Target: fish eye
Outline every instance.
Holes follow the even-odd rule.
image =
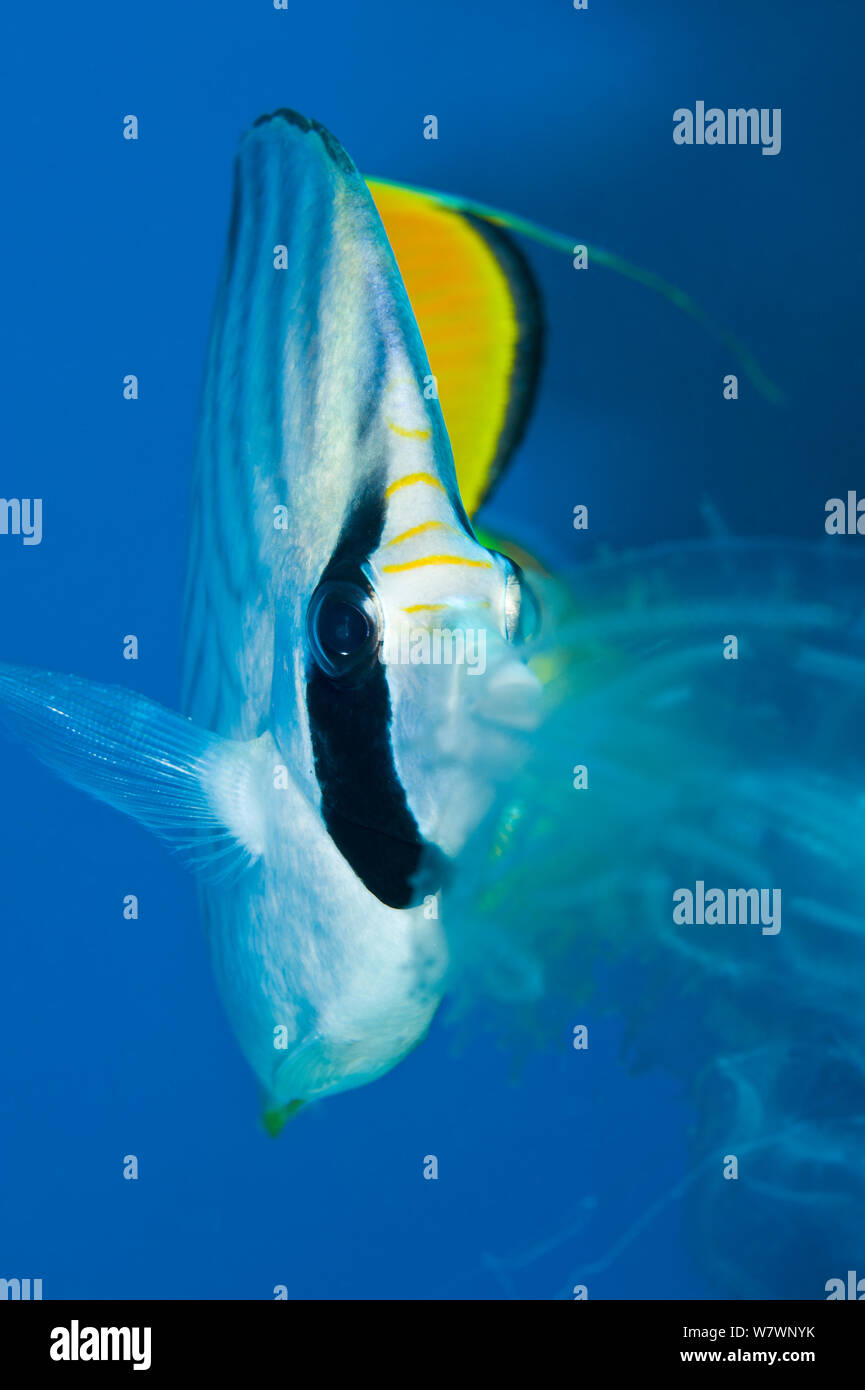
[[[504,600],[504,628],[506,639],[514,644],[532,640],[540,632],[541,620],[540,609],[536,598],[519,565],[508,557],[503,557],[506,567],[506,578]]]
[[[321,670],[331,679],[360,678],[371,669],[380,644],[381,620],[379,609],[373,596],[358,585],[346,581],[330,580],[320,584],[313,595],[307,613],[307,632],[313,655]]]

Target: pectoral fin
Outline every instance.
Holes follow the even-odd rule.
[[[195,869],[223,873],[255,860],[263,851],[263,821],[257,793],[258,773],[273,747],[271,735],[246,743],[218,737],[153,701],[126,689],[37,669],[0,665],[0,722],[61,778],[135,818],[178,850]]]

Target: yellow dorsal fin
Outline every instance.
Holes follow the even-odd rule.
[[[526,260],[505,231],[481,218],[446,205],[420,191],[374,180],[367,181],[386,231],[410,299],[426,349],[453,451],[460,493],[469,516],[473,516],[490,493],[524,431],[533,402],[540,364],[542,332],[540,299]]]
[[[452,444],[460,489],[468,515],[474,515],[490,493],[521,437],[533,403],[541,355],[542,327],[539,297],[527,262],[508,233],[514,233],[571,256],[579,239],[552,232],[527,219],[467,199],[376,178],[366,178],[407,288],[438,386],[442,409]],[[659,294],[688,316],[733,354],[758,392],[771,403],[782,403],[785,396],[765,375],[751,353],[730,332],[715,323],[688,294],[620,256],[593,245],[587,248],[591,263],[605,267]]]

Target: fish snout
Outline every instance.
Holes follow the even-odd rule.
[[[538,678],[523,661],[513,657],[492,667],[480,687],[474,686],[468,688],[467,697],[470,711],[476,718],[514,731],[531,732],[538,727],[542,717],[543,687]]]

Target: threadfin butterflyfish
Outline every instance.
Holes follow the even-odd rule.
[[[269,1129],[307,1100],[371,1081],[394,1065],[424,1035],[441,997],[448,960],[440,900],[467,838],[488,810],[501,780],[518,765],[539,715],[541,684],[526,662],[526,641],[535,606],[518,564],[478,542],[460,493],[451,445],[413,305],[369,189],[338,141],[315,122],[283,110],[256,123],[239,146],[228,244],[208,348],[194,480],[185,611],[182,716],[133,693],[43,671],[2,667],[0,697],[7,722],[59,774],[151,827],[188,857],[200,876],[203,916],[218,986],[241,1047],[262,1084]],[[414,213],[412,194],[377,190],[437,354],[474,510],[520,435],[536,379],[540,315],[529,271],[505,236],[433,207]],[[448,357],[447,312],[437,318],[416,261],[425,254],[430,220],[462,313],[463,357]],[[490,387],[487,411],[470,409],[482,375]]]
[[[596,989],[598,1008],[627,1016],[629,1052],[680,1077],[696,1110],[687,1193],[714,1272],[741,1296],[743,1230],[747,1236],[749,1290],[807,1297],[812,1269],[837,1268],[862,1235],[861,1121],[865,1092],[861,1029],[865,944],[860,862],[865,813],[858,718],[865,681],[862,577],[853,558],[790,542],[741,542],[726,536],[599,558],[563,578],[494,537],[484,510],[527,425],[541,362],[542,318],[538,294],[514,233],[569,252],[573,241],[469,200],[362,178],[337,140],[316,123],[286,110],[261,119],[240,142],[228,243],[208,347],[193,488],[184,627],[183,715],[123,689],[38,670],[0,666],[0,713],[59,775],[152,828],[195,867],[213,968],[230,1022],[265,1095],[265,1126],[272,1134],[308,1102],[379,1078],[421,1041],[446,993],[458,1004],[481,997],[554,1032]],[[672,912],[677,886],[701,881],[785,895],[783,932],[677,924]],[[690,297],[614,255],[591,248],[592,260],[649,287],[711,329]],[[819,1259],[796,1246],[803,1191],[819,1198]],[[780,399],[755,362],[728,334],[717,331],[767,401]],[[738,1183],[720,1181],[722,1155],[742,1158]]]

